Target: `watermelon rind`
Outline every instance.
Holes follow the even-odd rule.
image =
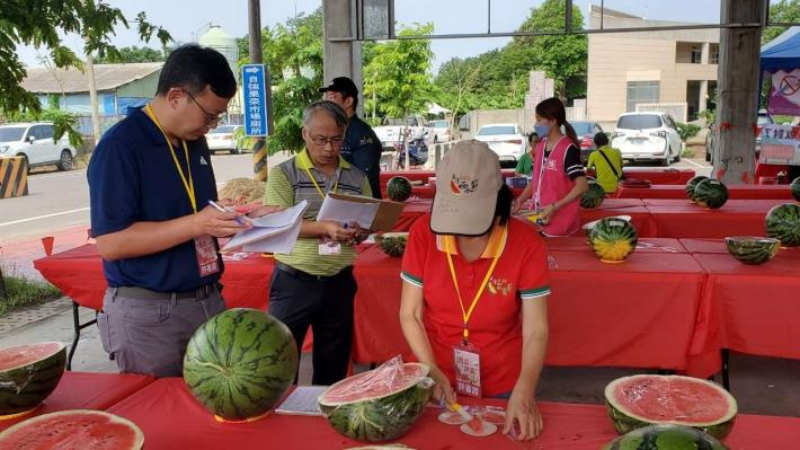
[[[773,207],[767,214],[765,224],[767,236],[773,238],[780,240],[783,246],[790,247],[800,246],[800,205],[791,203],[786,203]]]
[[[743,263],[751,265],[760,265],[772,259],[779,251],[781,243],[779,239],[749,236],[737,236],[735,237],[726,237],[725,241],[727,249],[732,256]]]
[[[385,233],[375,237],[375,242],[385,254],[391,257],[399,257],[403,256],[406,245],[409,232],[393,232],[391,233]]]
[[[355,440],[365,442],[382,442],[394,440],[405,434],[421,416],[430,397],[433,382],[428,376],[429,366],[419,363],[404,363],[405,368],[416,367],[417,375],[394,387],[387,394],[372,396],[362,396],[355,400],[347,401],[338,401],[328,398],[331,393],[341,389],[343,385],[362,383],[372,371],[364,372],[336,383],[323,392],[318,399],[320,410],[333,428],[343,435]]]
[[[390,178],[387,184],[387,195],[390,200],[397,202],[403,202],[410,198],[412,191],[412,186],[410,181],[406,177],[398,176]]]
[[[653,425],[637,429],[615,439],[606,445],[602,450],[639,450],[643,449],[684,450],[727,450],[726,446],[717,439],[701,431],[691,427],[676,425]]]
[[[729,200],[729,193],[725,184],[718,180],[708,178],[710,179],[703,180],[696,185],[693,192],[693,199],[700,205],[710,209],[719,209]]]
[[[296,343],[288,327],[279,320],[260,310],[245,308],[235,308],[223,312],[211,318],[197,330],[189,342],[184,360],[183,374],[185,383],[196,399],[213,414],[227,421],[244,421],[262,416],[273,408],[294,381],[297,371],[299,358]]]
[[[665,376],[659,375],[635,375],[617,379],[607,385],[605,391],[605,399],[609,415],[618,433],[622,434],[651,425],[668,424],[689,426],[702,431],[720,440],[724,440],[731,431],[738,413],[738,406],[734,397],[727,391],[717,384],[710,381],[689,377],[674,375]],[[620,384],[629,385],[646,385],[648,381],[656,378],[702,384],[711,387],[725,398],[728,403],[727,413],[715,420],[706,422],[697,422],[673,419],[666,420],[653,420],[639,416],[627,410],[615,400],[614,395],[615,390]],[[703,408],[703,399],[698,399],[698,408]]]
[[[34,344],[23,345],[2,349],[0,353],[13,352],[27,353],[34,347],[45,346],[52,347],[53,351],[36,361],[3,370],[0,374],[0,416],[18,414],[33,409],[42,403],[56,388],[65,370],[67,358],[66,344],[59,342],[46,342]]]
[[[579,203],[582,208],[587,209],[595,209],[602,205],[605,198],[605,192],[602,186],[595,181],[590,181],[588,184],[588,189],[581,197]]]
[[[687,183],[685,187],[685,192],[687,196],[690,200],[695,201],[694,194],[694,190],[698,183],[710,178],[706,176],[700,175],[701,176],[696,176],[690,179]]]
[[[612,263],[617,263],[622,262],[637,248],[638,238],[635,228],[629,221],[616,218],[604,218],[599,221],[590,229],[588,238],[590,246],[594,252],[603,262]]]
[[[122,417],[102,411],[83,409],[76,409],[45,414],[28,419],[12,426],[0,433],[0,448],[7,448],[8,441],[15,438],[15,434],[26,429],[31,428],[42,435],[57,435],[61,433],[54,433],[53,419],[66,418],[74,418],[78,416],[99,416],[109,421],[115,425],[125,426],[133,432],[134,438],[131,446],[124,448],[115,448],[115,450],[139,450],[143,448],[145,439],[142,430],[133,422]],[[41,437],[35,441],[39,446],[30,448],[56,448],[60,450],[81,450],[89,448],[94,448],[90,439],[103,437],[95,430],[79,430],[69,430],[72,444],[76,440],[80,441],[77,446],[53,446],[46,446],[47,441],[41,441]],[[89,441],[80,438],[87,433]],[[67,423],[73,422],[70,419]]]
[[[800,202],[800,177],[798,177],[793,180],[790,184],[790,188],[792,197],[793,197],[796,202]]]

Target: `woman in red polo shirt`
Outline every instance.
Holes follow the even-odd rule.
[[[417,220],[410,233],[403,260],[402,273],[403,285],[400,315],[402,330],[416,358],[431,367],[431,376],[436,382],[435,396],[452,404],[455,400],[454,390],[465,395],[509,398],[505,434],[518,423],[520,439],[532,439],[542,430],[542,420],[535,402],[535,393],[545,355],[548,333],[546,300],[550,292],[548,285],[548,267],[543,240],[531,227],[518,220],[510,220],[512,194],[503,182],[498,157],[483,142],[467,141],[458,144],[446,154],[437,173],[437,189],[431,215]]]

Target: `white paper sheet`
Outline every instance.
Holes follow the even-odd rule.
[[[304,201],[291,208],[252,220],[253,228],[239,232],[223,247],[222,252],[228,252],[240,248],[245,252],[290,253],[299,235],[302,220],[302,216],[308,205],[308,201]]]
[[[376,216],[381,202],[364,203],[347,201],[327,196],[325,197],[317,218],[318,221],[335,221],[350,224],[356,221],[362,229],[370,229]]]
[[[328,387],[323,386],[311,386],[309,387],[297,387],[275,411],[278,414],[302,415],[321,416],[322,414],[318,406],[317,399]]]

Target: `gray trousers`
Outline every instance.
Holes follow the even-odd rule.
[[[224,310],[226,306],[221,295],[217,291],[202,299],[180,299],[158,300],[129,298],[118,296],[115,288],[109,288],[105,293],[103,310],[98,314],[97,321],[104,350],[116,361],[120,372],[145,374],[157,377],[169,377],[182,376],[183,359],[188,342],[196,330],[210,318]]]

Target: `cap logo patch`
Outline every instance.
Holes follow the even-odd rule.
[[[455,195],[469,194],[475,192],[478,186],[478,180],[474,179],[472,175],[457,175],[453,174],[450,185],[452,193]]]

